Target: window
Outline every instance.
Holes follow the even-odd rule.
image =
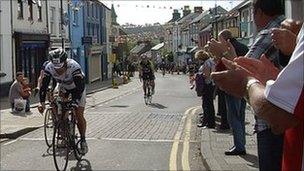
[[[78,10],[74,10],[74,23],[73,21],[74,25],[78,26]]]
[[[50,32],[51,34],[55,34],[55,22],[54,24],[55,20],[55,7],[51,7],[50,10]]]
[[[29,3],[28,5],[29,15],[28,20],[33,20],[33,3]]]
[[[40,21],[41,23],[42,19],[42,9],[41,5],[39,6],[38,4],[38,21]]]
[[[92,15],[90,16],[94,17],[94,6],[92,2],[91,7],[91,11]]]
[[[87,35],[90,36],[90,23],[87,23]]]
[[[97,31],[97,43],[100,43],[100,39],[99,35],[100,37],[99,32],[99,25],[97,23],[97,29],[96,27]]]
[[[0,49],[3,49],[2,44],[2,35],[0,33]],[[1,67],[2,55],[2,51],[0,51],[0,70],[1,72]]]
[[[90,16],[90,6],[88,1],[87,4],[87,15]]]
[[[96,18],[100,18],[98,16],[98,10],[99,10],[97,6],[96,7],[96,12],[95,10],[96,14]]]
[[[23,19],[23,4],[22,0],[18,0],[18,19]]]
[[[95,25],[93,24],[91,25],[92,31],[92,37],[95,36]]]

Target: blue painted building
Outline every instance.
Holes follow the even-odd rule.
[[[70,34],[72,45],[71,44],[72,54],[72,58],[79,62],[83,69],[86,75],[87,81],[89,83],[100,80],[104,80],[107,79],[107,71],[107,54],[105,46],[106,36],[105,18],[106,16],[104,10],[105,6],[100,2],[96,0],[87,1],[77,0],[72,0],[69,11],[70,17]]]

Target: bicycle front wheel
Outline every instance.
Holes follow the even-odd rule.
[[[45,113],[44,124],[44,134],[46,145],[50,148],[52,145],[52,137],[54,133],[54,120],[52,111],[49,107],[49,109],[47,109]]]
[[[56,126],[54,130],[52,146],[53,146],[53,157],[55,166],[57,170],[66,170],[68,162],[69,155],[70,149],[68,139],[68,130],[66,125],[68,125],[64,123],[66,122],[60,121],[56,124]]]

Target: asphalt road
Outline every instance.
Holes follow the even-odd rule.
[[[82,161],[78,162],[73,158],[69,161],[68,170],[205,170],[200,154],[200,134],[201,130],[196,127],[197,119],[197,114],[201,112],[200,103],[200,99],[196,97],[195,92],[189,88],[187,75],[165,75],[165,78],[157,73],[156,86],[156,92],[153,97],[152,104],[147,106],[144,103],[142,90],[137,79],[133,80],[138,84],[131,84],[127,87],[130,91],[119,96],[115,96],[114,90],[109,90],[92,94],[87,101],[96,101],[106,96],[114,96],[108,102],[89,104],[85,116],[88,124],[87,133],[87,139],[89,147],[89,151]],[[43,136],[43,129],[41,128],[27,134],[17,139],[8,141],[1,143],[1,170],[54,170],[55,168],[51,152],[46,147]]]

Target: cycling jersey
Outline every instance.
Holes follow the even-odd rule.
[[[71,93],[72,95],[72,99],[76,99],[81,101],[85,87],[84,74],[81,69],[81,67],[75,60],[71,59],[67,59],[66,71],[62,74],[60,76],[56,71],[54,67],[53,63],[50,62],[46,65],[45,70],[45,76],[43,80],[41,89],[40,94],[40,101],[43,102],[45,101],[46,90],[51,78],[54,78],[59,84],[61,89],[63,88],[67,93]]]
[[[41,70],[45,70],[46,67],[49,62],[50,64],[50,61],[45,61],[42,66],[41,69]]]
[[[143,62],[140,63],[142,75],[141,76],[143,80],[154,80],[155,78],[154,73],[151,62],[149,60],[147,63],[143,63]]]

